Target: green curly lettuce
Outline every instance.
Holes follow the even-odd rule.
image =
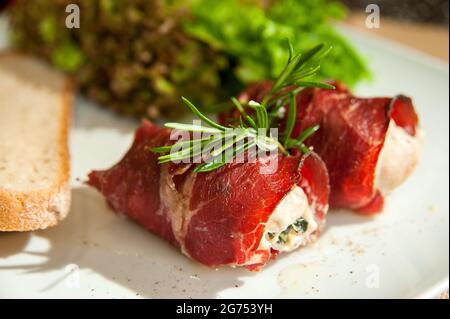
[[[340,80],[349,85],[353,85],[363,79],[368,78],[369,72],[364,61],[345,39],[336,30],[331,22],[345,18],[345,9],[340,3],[324,0],[305,1],[291,0],[280,0],[266,3],[266,7],[255,5],[255,1],[223,0],[219,2],[206,0],[191,0],[192,19],[184,24],[187,32],[194,37],[203,41],[217,50],[227,54],[231,60],[235,61],[233,73],[242,83],[246,83],[275,77],[281,71],[287,58],[287,54],[285,48],[286,38],[290,39],[296,51],[305,51],[318,43],[326,43],[332,46],[333,50],[322,66],[320,73],[321,78],[330,78]]]

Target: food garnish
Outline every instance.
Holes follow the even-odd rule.
[[[238,125],[229,127],[219,124],[206,116],[190,101],[182,96],[183,101],[193,114],[197,116],[206,126],[194,124],[186,124],[171,122],[164,124],[168,128],[183,131],[202,133],[202,137],[191,140],[181,140],[174,144],[152,148],[151,151],[158,153],[170,153],[159,156],[159,164],[199,158],[205,149],[214,149],[208,156],[208,161],[201,163],[195,167],[194,172],[207,172],[223,166],[252,147],[256,147],[260,151],[265,152],[277,149],[285,155],[289,155],[289,149],[298,148],[304,153],[309,152],[309,148],[305,146],[304,141],[319,129],[318,125],[307,128],[295,139],[291,138],[291,133],[295,123],[296,115],[296,96],[303,89],[309,87],[317,87],[327,89],[334,89],[334,86],[314,79],[320,69],[319,61],[323,59],[330,51],[332,47],[327,47],[323,44],[319,44],[303,54],[299,53],[295,54],[292,45],[287,40],[289,51],[288,60],[284,68],[260,103],[252,100],[248,101],[240,101],[234,97],[230,100],[240,113],[240,120]],[[281,141],[276,138],[270,129],[273,120],[277,115],[280,109],[285,106],[289,102],[287,120],[284,130],[281,134]]]

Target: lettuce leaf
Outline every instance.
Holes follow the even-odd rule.
[[[292,0],[282,0],[274,1],[265,8],[254,1],[224,0],[219,1],[201,0],[191,0],[190,7],[192,18],[184,24],[185,31],[193,37],[206,43],[214,49],[227,55],[229,59],[233,61],[232,78],[239,80],[243,84],[260,80],[273,78],[280,72],[287,59],[286,38],[290,40],[296,51],[305,51],[320,43],[324,43],[333,46],[333,50],[322,64],[320,76],[325,79],[337,79],[351,86],[361,80],[369,78],[370,74],[365,62],[344,37],[333,27],[333,22],[344,18],[346,13],[344,7],[336,2],[324,0],[304,1]]]

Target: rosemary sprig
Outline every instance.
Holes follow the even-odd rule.
[[[302,54],[294,54],[294,49],[288,40],[289,57],[286,66],[277,78],[269,91],[263,98],[261,102],[251,101],[244,103],[233,97],[231,99],[232,104],[237,108],[241,115],[238,127],[226,127],[215,122],[199,111],[195,105],[183,96],[182,100],[187,106],[207,126],[176,123],[166,123],[165,127],[190,132],[199,132],[203,134],[202,138],[191,141],[180,141],[172,145],[156,147],[150,150],[156,153],[168,153],[158,157],[158,163],[163,163],[180,161],[197,158],[201,156],[204,161],[195,167],[194,172],[207,172],[219,168],[251,148],[256,147],[258,152],[265,152],[278,149],[288,156],[288,149],[297,148],[306,153],[311,150],[304,145],[305,140],[317,131],[320,127],[316,126],[304,130],[296,139],[291,138],[296,119],[296,95],[307,87],[315,87],[329,89],[335,89],[329,84],[315,81],[314,77],[320,69],[319,61],[332,49],[321,44]],[[282,143],[272,136],[269,129],[272,122],[282,107],[289,103],[289,106]],[[172,152],[174,146],[181,150]],[[235,129],[241,129],[237,135]]]

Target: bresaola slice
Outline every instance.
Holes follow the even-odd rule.
[[[328,196],[329,192],[328,175],[324,164],[319,157],[312,152],[306,155],[299,154],[288,156],[273,153],[273,158],[258,159],[253,163],[231,163],[211,172],[203,173],[194,173],[190,165],[157,164],[157,154],[152,153],[148,148],[169,144],[170,130],[157,127],[145,121],[136,133],[134,143],[123,159],[109,170],[92,172],[89,176],[89,184],[99,190],[106,198],[110,206],[115,212],[126,215],[154,233],[179,247],[184,254],[206,265],[214,267],[223,265],[244,266],[253,270],[258,270],[281,251],[290,251],[315,239],[323,227],[328,207]],[[274,159],[278,160],[277,170],[270,174],[262,174],[260,169]]]
[[[422,133],[418,127],[418,118],[410,98],[401,95],[391,98],[360,98],[353,96],[345,86],[335,82],[336,90],[316,89],[305,89],[297,97],[297,120],[291,136],[295,138],[306,128],[319,124],[321,128],[305,142],[325,161],[329,173],[331,190],[330,195],[330,208],[348,208],[366,214],[378,213],[383,209],[384,197],[401,184],[411,173],[418,162],[423,141]],[[261,100],[271,87],[269,81],[249,87],[240,97],[241,100]],[[240,115],[235,111],[219,115],[223,124],[231,122]],[[278,126],[283,129],[288,106],[279,113]]]

